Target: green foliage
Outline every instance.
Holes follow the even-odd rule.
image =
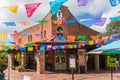
[[[1,52],[0,55],[0,70],[3,74],[3,70],[5,70],[7,66],[7,54],[5,52]]]
[[[120,33],[120,21],[112,21],[108,24],[107,25],[106,29],[107,31],[107,32],[103,34],[112,35],[110,34]]]
[[[18,54],[14,55],[15,60],[19,62],[21,61],[21,57],[22,58],[20,53],[16,53]]]

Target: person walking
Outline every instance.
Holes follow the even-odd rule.
[[[119,66],[120,68],[119,62],[120,61],[116,60],[116,71],[118,71]]]

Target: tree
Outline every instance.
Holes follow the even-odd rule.
[[[120,21],[115,20],[113,21],[112,21],[108,24],[107,24],[106,28],[107,32],[104,34],[108,35],[111,35],[117,33],[119,33],[120,35]]]

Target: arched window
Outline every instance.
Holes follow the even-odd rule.
[[[44,38],[46,38],[46,30],[44,30]]]
[[[28,42],[31,42],[32,40],[32,35],[29,35],[28,38]]]

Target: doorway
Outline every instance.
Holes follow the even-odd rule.
[[[57,50],[55,53],[55,70],[66,70],[66,51],[64,50]]]

